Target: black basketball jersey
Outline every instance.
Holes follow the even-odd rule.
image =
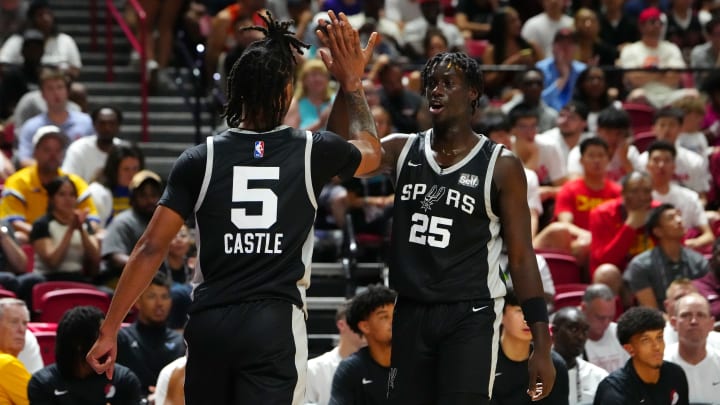
[[[500,234],[500,221],[492,206],[492,178],[496,161],[503,148],[483,136],[463,160],[450,167],[441,168],[434,159],[430,144],[432,129],[409,138],[397,162],[396,173],[397,177],[392,234],[393,253],[390,262],[390,283],[400,296],[421,302],[450,302],[494,298],[505,295],[505,286],[502,280],[499,259],[503,243]]]
[[[190,312],[245,301],[271,298],[286,300],[304,308],[305,289],[309,286],[313,239],[313,224],[317,207],[316,200],[322,185],[335,175],[350,177],[359,164],[360,154],[356,148],[336,135],[328,132],[309,133],[282,126],[273,131],[261,133],[232,129],[220,135],[208,138],[207,143],[188,150],[177,162],[168,180],[168,186],[160,202],[184,216],[195,215],[198,260],[193,281],[196,285]],[[200,181],[188,179],[195,175]]]

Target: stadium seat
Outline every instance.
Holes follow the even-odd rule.
[[[51,291],[44,294],[35,308],[38,313],[37,318],[37,322],[58,322],[66,311],[74,307],[81,306],[94,306],[100,309],[103,313],[107,313],[111,300],[108,294],[102,291],[83,288],[71,288]]]
[[[55,363],[55,351],[56,335],[56,331],[44,331],[32,332],[38,341],[39,346],[44,365],[47,366]]]
[[[649,105],[637,103],[624,103],[622,107],[630,115],[633,134],[636,134],[650,130],[653,124],[655,113],[655,109]]]
[[[485,40],[465,39],[465,45],[467,54],[473,58],[482,58],[487,47],[489,41]]]
[[[37,284],[33,286],[32,295],[32,304],[33,308],[37,313],[40,301],[45,294],[51,291],[66,289],[81,289],[98,290],[94,285],[86,283],[70,281],[45,281]]]
[[[0,298],[16,298],[16,295],[11,291],[0,288]]]
[[[642,132],[634,134],[634,139],[633,143],[640,153],[645,152],[648,148],[657,138],[655,134],[651,131],[645,131],[647,132]]]
[[[56,331],[58,325],[57,323],[43,322],[29,322],[27,325],[28,330],[34,333],[37,332],[52,331]]]
[[[564,307],[579,306],[582,301],[584,295],[584,291],[568,291],[570,292],[556,293],[554,297],[554,310],[556,311]]]
[[[546,261],[550,270],[553,281],[556,287],[563,284],[577,284],[581,283],[581,270],[576,260],[572,255],[561,253],[545,251],[538,252]]]
[[[555,294],[560,294],[560,293],[580,291],[584,292],[590,284],[580,283],[568,283],[566,284],[555,285]]]

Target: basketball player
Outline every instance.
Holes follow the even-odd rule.
[[[533,336],[534,352],[528,363],[529,371],[528,394],[535,400],[545,398],[554,386],[555,372],[551,359],[548,320],[540,278],[531,242],[529,211],[526,196],[526,180],[521,162],[511,153],[482,135],[473,132],[471,124],[482,90],[482,76],[477,62],[463,53],[442,53],[428,60],[422,73],[423,89],[433,121],[433,128],[417,134],[394,134],[383,138],[383,158],[380,170],[394,175],[396,186],[390,266],[390,286],[398,292],[393,323],[392,359],[388,388],[392,404],[487,404],[492,390],[505,288],[498,263],[503,243],[507,244],[508,266],[516,293]],[[347,116],[340,115],[344,109],[335,108],[327,128],[343,133]],[[345,95],[341,91],[335,103],[342,103]]]
[[[312,229],[320,187],[337,174],[343,179],[376,171],[380,161],[380,145],[360,81],[376,40],[374,33],[365,49],[360,48],[359,34],[345,21],[328,27],[328,40],[332,57],[322,52],[329,69],[344,90],[352,120],[346,130],[352,134],[350,143],[330,132],[305,132],[281,125],[293,95],[294,52],[306,47],[288,31],[291,21],[276,22],[269,14],[263,17],[268,28],[253,27],[265,34],[265,38],[250,45],[233,67],[228,80],[229,98],[225,113],[230,129],[183,153],[170,173],[167,188],[151,221],[127,262],[99,339],[86,357],[96,372],[112,377],[116,351],[116,336],[123,317],[157,270],[169,245],[188,216],[194,216],[197,226],[198,265],[195,276],[196,288],[185,333],[188,349],[185,386],[186,404],[301,404],[304,398],[307,346],[304,315],[306,287],[309,281],[312,250]]]

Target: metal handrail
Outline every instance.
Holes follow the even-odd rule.
[[[107,70],[106,81],[110,82],[114,82],[113,59],[113,41],[112,37],[113,19],[120,27],[133,48],[140,56],[140,74],[141,96],[141,140],[145,142],[149,141],[148,130],[148,80],[146,76],[147,62],[147,58],[145,46],[145,41],[147,33],[147,17],[144,10],[137,0],[128,0],[128,4],[133,8],[137,15],[139,31],[139,38],[137,38],[130,28],[128,24],[113,2],[113,0],[106,0],[106,64]]]

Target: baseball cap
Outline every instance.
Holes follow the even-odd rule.
[[[565,39],[576,40],[577,36],[576,32],[571,28],[569,28],[565,27],[560,29],[556,32],[554,37],[553,42],[557,42],[563,39]]]
[[[131,193],[136,189],[140,187],[147,181],[154,181],[158,186],[162,186],[162,180],[160,176],[156,173],[152,171],[148,170],[142,170],[134,175],[128,187]]]
[[[645,9],[640,13],[639,18],[639,23],[644,23],[649,20],[657,19],[661,19],[662,13],[658,8],[654,7],[650,7]]]
[[[64,148],[66,147],[69,141],[67,137],[60,129],[60,128],[54,125],[47,125],[39,128],[35,133],[32,138],[33,147],[35,148],[41,141],[47,137],[54,137],[58,139],[62,142]]]

